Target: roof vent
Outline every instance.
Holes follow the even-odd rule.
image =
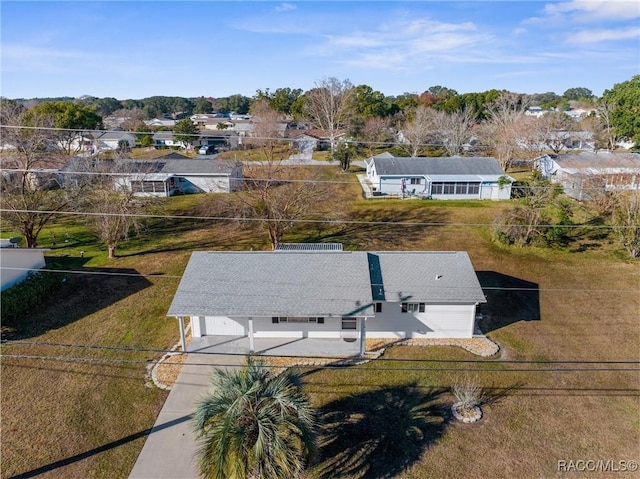
[[[441,275],[436,275],[435,280],[440,280],[443,276]]]

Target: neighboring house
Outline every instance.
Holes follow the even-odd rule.
[[[174,127],[176,122],[174,119],[169,119],[165,118],[161,119],[155,118],[151,120],[146,120],[144,121],[145,125],[149,126],[150,127],[168,127],[172,128]]]
[[[589,198],[589,191],[595,188],[604,188],[608,190],[627,190],[640,188],[640,153],[615,153],[603,151],[597,153],[585,152],[576,154],[544,155],[534,160],[534,166],[541,174],[543,178],[561,184],[566,195],[580,200]]]
[[[323,130],[313,129],[302,130],[298,129],[289,129],[287,132],[289,136],[290,146],[297,148],[300,153],[312,152],[314,150],[323,150],[330,149],[331,145],[331,139],[329,133]],[[334,134],[334,142],[341,138],[346,134],[342,131],[339,131]]]
[[[166,147],[183,148],[187,147],[184,143],[180,141],[176,141],[174,138],[174,133],[170,131],[162,131],[154,133],[153,138],[154,146],[158,148]]]
[[[206,193],[217,193],[234,191],[242,181],[242,164],[234,161],[214,160],[168,160],[161,159],[152,161],[123,160],[118,163],[120,168],[128,172],[119,177],[118,186],[133,190],[138,196],[157,196],[164,197],[179,194]]]
[[[174,159],[167,156],[152,160],[96,160],[77,157],[73,158],[63,167],[59,169],[57,177],[60,184],[65,185],[76,185],[82,176],[91,171],[108,172],[114,179],[114,188],[133,190],[138,196],[149,196],[164,197],[180,194],[227,192],[234,191],[243,180],[242,164],[236,161],[187,159]]]
[[[204,130],[198,135],[197,146],[210,145],[214,145],[218,150],[225,149],[234,149],[238,147],[240,142],[238,133],[232,130]]]
[[[97,151],[104,150],[116,150],[126,143],[130,149],[135,146],[136,140],[135,136],[129,132],[119,131],[108,131],[96,136],[94,143]]]
[[[373,196],[390,195],[405,197],[420,197],[438,199],[481,199],[502,200],[511,198],[511,183],[516,180],[506,175],[495,158],[487,157],[396,157],[387,152],[365,160],[366,170],[366,179],[373,192]]]
[[[307,251],[285,251],[263,252],[196,252],[192,254],[167,314],[180,320],[181,335],[184,339],[184,318],[190,318],[193,337],[211,335],[234,336],[249,336],[251,350],[254,338],[298,338],[307,337],[361,340],[361,351],[367,338],[471,338],[474,333],[477,306],[486,300],[467,252],[351,252],[327,250]]]
[[[27,277],[45,266],[44,252],[48,249],[24,248],[18,248],[11,240],[3,239],[0,242],[0,269],[1,275],[0,290],[3,291],[20,282],[26,279]]]

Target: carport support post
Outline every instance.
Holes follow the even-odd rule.
[[[250,316],[248,319],[248,325],[249,345],[249,349],[251,354],[255,353],[254,352],[254,345],[253,324],[253,320]]]
[[[182,348],[182,351],[186,353],[186,343],[185,330],[184,319],[183,315],[178,317],[180,332],[180,336]]]
[[[360,356],[364,356],[366,349],[366,317],[364,317],[360,319]]]

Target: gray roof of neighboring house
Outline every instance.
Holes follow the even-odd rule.
[[[123,131],[107,131],[97,137],[98,140],[119,140],[123,138],[128,137],[135,138],[133,134],[129,132]]]
[[[399,176],[434,175],[482,175],[489,176],[496,175],[500,176],[505,174],[496,159],[491,157],[415,157],[409,158],[378,155],[370,159],[375,165],[377,176],[391,175]]]
[[[167,159],[163,158],[145,161],[128,159],[116,160],[96,160],[92,158],[73,157],[62,167],[58,171],[62,173],[82,171],[91,171],[101,165],[108,166],[114,172],[122,173],[123,175],[139,173],[147,175],[159,173],[173,175],[230,175],[237,167],[241,168],[241,163],[231,160],[221,160]]]
[[[155,160],[144,161],[134,160],[119,160],[118,163],[130,166],[129,170],[137,172],[161,173],[178,175],[199,174],[220,174],[227,175],[233,172],[241,164],[232,160],[227,161],[211,159],[213,160],[171,159],[159,159]]]
[[[485,302],[485,298],[467,252],[354,252],[332,251],[273,251],[269,252],[193,252],[169,310],[168,316],[373,316],[372,301],[450,303],[464,303]]]
[[[563,169],[569,169],[578,170],[587,169],[592,170],[614,168],[620,168],[631,169],[640,171],[640,153],[625,153],[600,152],[596,153],[586,152],[584,153],[553,155],[547,155],[551,158]]]

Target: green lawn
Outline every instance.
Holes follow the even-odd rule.
[[[461,426],[450,422],[446,411],[453,398],[447,390],[461,373],[434,370],[435,364],[414,362],[425,359],[473,359],[471,354],[453,347],[399,347],[389,348],[383,358],[400,360],[393,363],[379,361],[348,369],[305,371],[306,390],[319,410],[323,426],[321,457],[309,476],[328,478],[416,478],[559,477],[556,461],[584,459],[640,460],[639,372],[501,372],[486,359],[477,375],[490,394],[483,421],[474,426]],[[509,202],[363,201],[353,175],[340,174],[335,166],[335,178],[349,182],[336,184],[332,204],[317,206],[328,212],[339,212],[331,224],[296,225],[284,241],[339,241],[350,250],[467,250],[484,284],[531,286],[537,291],[491,290],[484,323],[489,336],[501,345],[500,359],[639,360],[640,269],[607,240],[576,236],[568,246],[556,249],[504,247],[493,242],[489,225]],[[2,357],[2,477],[41,472],[43,477],[126,478],[168,393],[145,385],[145,361],[161,357],[159,352],[131,352],[49,346],[2,345],[2,354],[42,355],[141,361],[121,364]],[[50,263],[65,269],[119,274],[110,276],[68,273],[52,301],[38,305],[20,324],[2,324],[4,338],[52,343],[85,344],[158,350],[170,348],[179,340],[177,324],[165,315],[191,250],[269,249],[265,234],[257,224],[158,218],[148,225],[147,234],[124,244],[112,262],[76,217],[63,217],[42,233],[43,247],[55,237],[56,246],[49,252]],[[171,215],[207,214],[219,207],[220,195],[195,195],[167,199],[166,212]],[[347,221],[382,221],[377,224],[360,224]],[[430,226],[424,224],[445,223],[456,226]],[[399,226],[391,222],[421,223]],[[615,477],[634,477],[620,472]]]

